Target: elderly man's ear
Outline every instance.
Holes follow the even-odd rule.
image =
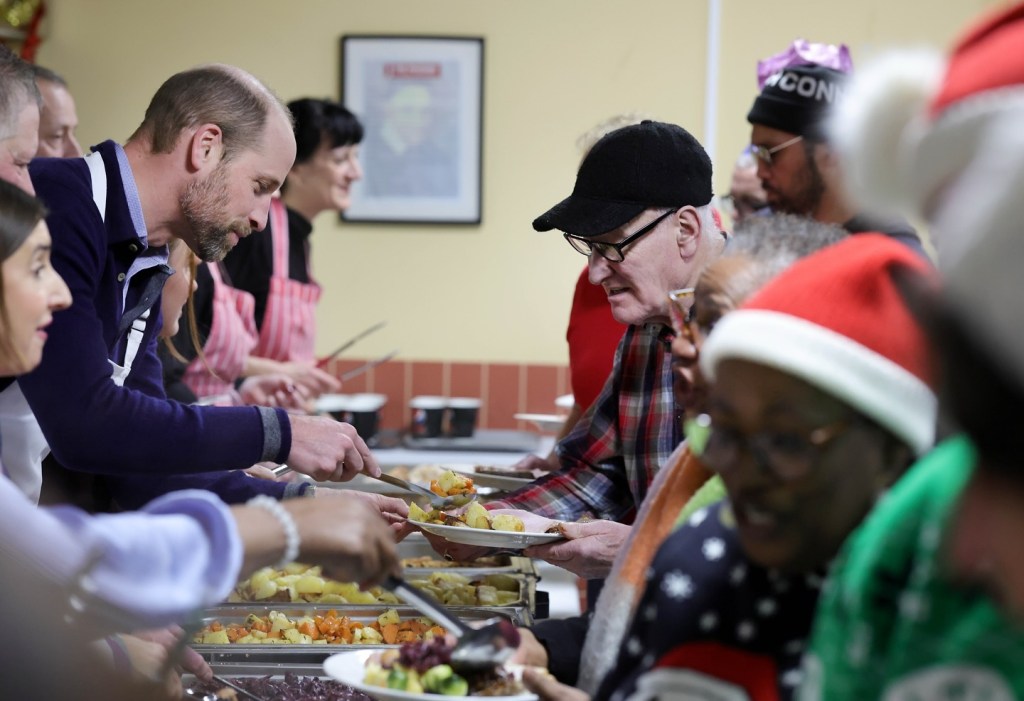
[[[706,232],[702,232],[700,217],[697,211],[694,207],[687,205],[678,210],[674,219],[676,226],[676,236],[680,254],[683,259],[691,259],[697,252],[700,239]]]

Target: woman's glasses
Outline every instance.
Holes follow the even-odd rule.
[[[716,425],[708,414],[703,414],[684,422],[684,431],[692,453],[700,458],[701,462],[716,473],[725,474],[734,470],[743,454],[748,451],[760,466],[782,481],[790,481],[799,479],[809,474],[824,448],[857,421],[857,417],[849,416],[808,432],[788,431],[764,431],[748,434],[731,427]]]

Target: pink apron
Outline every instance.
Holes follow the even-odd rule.
[[[271,233],[273,248],[273,268],[263,322],[253,355],[280,361],[315,361],[314,347],[316,323],[315,312],[317,303],[321,295],[321,288],[314,280],[310,270],[308,284],[290,279],[288,254],[289,248],[289,235],[286,209],[282,202],[275,198],[272,202],[270,211]]]
[[[234,387],[234,380],[241,376],[246,359],[256,346],[258,335],[254,318],[255,298],[249,293],[232,287],[223,281],[219,264],[206,264],[213,281],[213,310],[211,328],[203,347],[204,362],[199,356],[191,361],[182,379],[198,398],[230,394]]]

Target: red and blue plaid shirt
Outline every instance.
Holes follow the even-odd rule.
[[[629,326],[617,349],[612,371],[601,393],[573,430],[555,447],[563,468],[518,490],[490,508],[517,508],[560,520],[576,520],[583,515],[630,524],[659,468],[683,438],[680,425],[681,408],[677,406],[673,397],[670,346],[672,338],[670,328],[659,324]]]

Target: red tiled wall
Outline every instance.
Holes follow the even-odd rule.
[[[413,395],[436,395],[454,397],[480,397],[483,401],[478,421],[479,428],[533,430],[534,425],[512,418],[515,413],[556,414],[555,398],[570,392],[568,370],[566,366],[523,364],[457,363],[430,361],[392,360],[346,382],[341,391],[347,394],[369,392],[385,394],[388,398],[381,415],[382,429],[403,429],[410,419],[408,404]],[[331,362],[327,369],[337,376],[367,361],[358,359],[342,359]]]

